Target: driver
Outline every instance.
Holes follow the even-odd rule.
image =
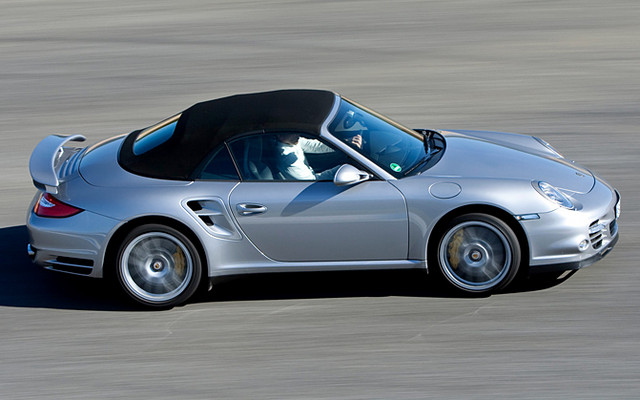
[[[277,151],[278,159],[277,166],[280,172],[284,175],[285,179],[296,180],[332,180],[339,166],[339,165],[319,173],[315,172],[308,163],[306,158],[305,153],[330,153],[335,151],[316,139],[311,139],[303,137],[296,133],[288,133],[277,135]],[[360,147],[362,142],[362,138],[358,135],[351,140],[353,144]]]

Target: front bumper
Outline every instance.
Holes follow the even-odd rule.
[[[527,234],[530,247],[530,273],[566,270],[583,268],[600,260],[612,250],[619,238],[618,221],[618,214],[620,198],[619,194],[603,182],[598,180],[592,191],[584,195],[573,195],[572,200],[579,205],[578,210],[569,210],[561,208],[548,213],[540,214],[540,219],[521,221],[521,225]]]
[[[530,268],[530,273],[536,274],[541,273],[558,272],[570,270],[575,270],[587,267],[599,261],[607,255],[615,246],[620,236],[615,236],[600,253],[597,253],[586,259],[579,261],[555,264],[541,265],[534,268]]]

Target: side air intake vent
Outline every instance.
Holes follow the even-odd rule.
[[[220,199],[204,199],[200,200],[191,200],[186,203],[187,207],[201,222],[211,234],[217,237],[228,239],[240,239],[241,237],[239,233],[231,221],[224,205]]]

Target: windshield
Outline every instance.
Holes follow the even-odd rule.
[[[356,150],[395,177],[400,178],[410,173],[417,173],[425,170],[419,166],[425,165],[432,154],[427,151],[423,135],[407,128],[373,111],[346,99],[342,99],[337,115],[327,128],[331,134],[346,142]],[[361,139],[353,140],[358,135]]]

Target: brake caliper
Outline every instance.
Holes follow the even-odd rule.
[[[459,249],[463,241],[463,229],[459,229],[453,236],[448,245],[448,258],[452,268],[456,270],[460,261],[459,253]]]

